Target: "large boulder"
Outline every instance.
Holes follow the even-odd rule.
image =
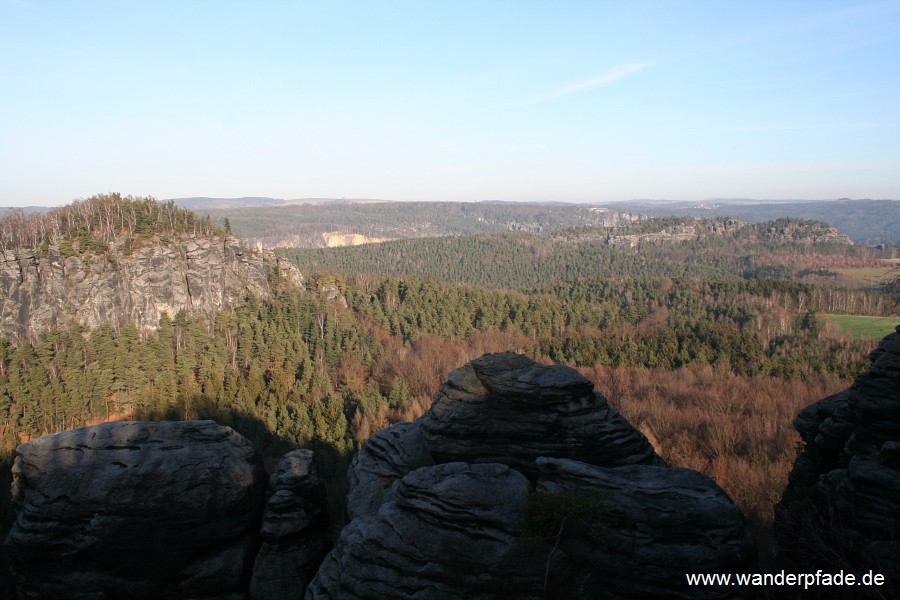
[[[384,500],[384,496],[397,481],[414,469],[435,464],[425,444],[420,425],[416,423],[400,423],[376,433],[368,440],[354,457],[348,470],[349,489],[346,506],[348,520],[376,512]]]
[[[779,560],[785,568],[865,573],[871,570],[887,577],[887,587],[855,590],[861,594],[872,592],[874,597],[888,597],[898,592],[897,583],[900,579],[900,430],[900,329],[898,325],[898,331],[884,338],[872,355],[872,368],[858,376],[849,390],[818,402],[802,410],[794,422],[804,441],[804,450],[798,457],[781,501],[776,508],[776,534],[780,547]]]
[[[110,423],[40,437],[17,448],[14,465],[13,500],[19,512],[6,541],[21,598],[55,598],[85,599],[107,598],[154,599],[169,596],[200,598],[238,594],[247,588],[265,490],[265,474],[260,457],[247,440],[229,428],[211,421]]]

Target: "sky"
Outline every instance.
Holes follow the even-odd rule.
[[[900,1],[705,0],[619,1],[325,1],[305,2],[0,0],[0,206],[59,205],[107,191],[162,199],[194,196],[468,201],[491,200],[598,202],[644,198],[683,200],[732,197],[768,199],[900,198]]]

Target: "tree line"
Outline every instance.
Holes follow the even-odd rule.
[[[222,235],[226,232],[207,217],[202,218],[190,211],[179,208],[172,201],[161,203],[152,198],[122,197],[118,192],[96,196],[44,212],[25,213],[22,209],[11,209],[0,220],[0,245],[4,250],[45,252],[50,244],[64,242],[70,251],[104,251],[116,240],[132,241],[159,235]],[[78,248],[72,247],[73,240]]]

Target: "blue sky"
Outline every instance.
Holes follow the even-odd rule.
[[[0,0],[0,205],[57,204],[107,191],[161,198],[199,196],[343,197],[406,200],[517,200],[604,201],[643,198],[698,200],[713,197],[747,197],[765,199],[900,198],[900,1],[660,1],[582,2],[394,1],[374,2],[82,1]]]

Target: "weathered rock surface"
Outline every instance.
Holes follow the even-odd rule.
[[[581,571],[568,577],[578,580],[578,596],[586,598],[645,598],[649,597],[696,598],[698,590],[687,586],[683,574],[699,572],[714,573],[750,571],[756,559],[755,546],[745,526],[740,511],[726,494],[708,477],[694,470],[643,465],[605,468],[565,459],[541,458],[537,461],[541,472],[536,487],[536,493],[556,495],[582,508],[582,515],[576,510],[561,527],[559,549]],[[737,595],[734,589],[708,588],[701,593],[705,597],[733,598]],[[622,577],[630,571],[634,577]]]
[[[385,498],[377,513],[355,519],[345,527],[337,546],[329,555],[306,594],[306,599],[400,599],[451,598],[484,600],[496,598],[540,598],[544,567],[550,548],[537,544],[525,544],[519,536],[526,523],[525,512],[529,483],[523,475],[504,465],[449,463],[416,469],[402,478]]]
[[[348,524],[307,590],[306,600],[325,598],[381,598],[450,599],[549,598],[736,597],[734,588],[724,595],[716,588],[686,588],[684,572],[735,572],[746,569],[754,557],[754,548],[739,510],[712,481],[696,472],[665,467],[646,440],[594,391],[591,383],[569,367],[540,365],[521,355],[497,354],[482,357],[451,373],[431,408],[417,423],[398,425],[371,437],[349,469]]]
[[[849,390],[818,402],[802,410],[794,423],[804,440],[805,448],[797,460],[781,502],[776,509],[776,533],[781,548],[780,561],[790,568],[869,571],[873,569],[895,582],[890,590],[877,590],[882,594],[897,593],[896,582],[900,581],[900,459],[900,330],[884,338],[872,356],[873,364],[868,371],[859,375]]]
[[[601,395],[593,391],[593,384],[573,369],[562,365],[549,366],[536,363],[523,355],[503,353],[483,356],[452,372],[440,389],[431,408],[420,421],[426,444],[436,461],[496,462],[510,465],[529,473],[535,472],[534,460],[542,456],[567,458],[604,466],[662,463],[645,437],[628,423]]]
[[[221,596],[246,590],[264,496],[265,476],[260,457],[247,440],[232,430],[207,420],[182,422],[128,422],[110,423],[44,436],[18,447],[14,464],[13,499],[19,513],[6,542],[16,577],[20,598],[109,598],[154,599],[171,595],[189,598]]]
[[[240,239],[230,237],[185,237],[168,241],[157,239],[150,241],[128,253],[119,245],[105,254],[68,256],[62,254],[57,246],[49,246],[46,257],[40,258],[32,251],[3,251],[0,266],[0,334],[14,340],[26,340],[42,331],[76,322],[95,328],[107,323],[117,328],[133,322],[142,330],[155,330],[163,311],[173,318],[179,310],[210,317],[237,298],[242,298],[249,292],[265,298],[269,291],[268,274],[272,272],[295,284],[302,284],[303,279],[296,267],[266,251],[253,249]]]
[[[269,479],[268,498],[263,515],[260,535],[263,541],[255,561],[249,594],[255,600],[276,600],[301,597],[330,547],[328,539],[325,489],[316,469],[312,451],[300,449],[286,454],[278,464]]]
[[[417,468],[435,464],[426,446],[419,423],[415,423],[401,423],[375,433],[366,443],[355,456],[348,471],[347,519],[351,520],[364,515],[375,513],[384,501],[384,496],[396,482],[409,472]]]

